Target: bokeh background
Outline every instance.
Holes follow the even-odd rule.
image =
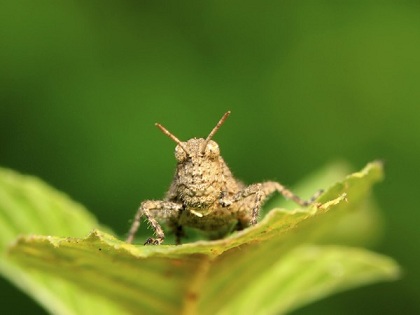
[[[168,187],[174,169],[173,144],[152,125],[159,121],[181,139],[206,136],[225,111],[232,110],[232,115],[215,138],[234,173],[247,183],[276,178],[288,185],[293,185],[310,173],[336,159],[345,159],[358,169],[377,157],[386,161],[386,181],[375,188],[375,192],[384,214],[386,226],[384,237],[374,250],[395,257],[403,267],[405,276],[398,282],[377,284],[337,295],[299,310],[293,314],[414,314],[420,310],[420,241],[418,188],[420,149],[420,3],[416,1],[352,1],[338,3],[333,1],[125,1],[0,1],[0,165],[38,176],[85,205],[105,224],[122,236],[128,230],[129,222],[141,200],[161,197]],[[0,278],[0,314],[45,314],[42,308]]]

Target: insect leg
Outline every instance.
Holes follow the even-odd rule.
[[[317,192],[308,200],[304,200],[295,194],[284,186],[277,182],[272,181],[269,181],[261,183],[261,189],[262,189],[265,196],[270,196],[273,192],[277,191],[280,193],[287,199],[293,200],[294,202],[303,207],[306,207],[313,203],[320,195],[323,191],[321,190]]]
[[[230,208],[235,210],[240,213],[249,213],[248,209],[249,209],[252,203],[252,216],[249,220],[249,215],[245,216],[248,218],[239,218],[240,223],[237,227],[242,227],[249,224],[253,225],[256,224],[257,219],[259,211],[261,206],[262,200],[265,196],[264,197],[264,192],[261,188],[262,184],[258,183],[246,187],[238,192],[232,196],[228,197],[223,193],[219,201],[222,206],[226,207],[230,206],[235,203],[241,203],[235,207]],[[246,202],[246,198],[251,196],[255,194],[255,198],[253,202],[248,204]]]
[[[146,241],[145,245],[151,244],[154,245],[158,245],[162,243],[164,239],[164,233],[157,219],[167,219],[171,217],[176,216],[182,208],[182,205],[173,202],[148,200],[141,203],[141,205],[138,210],[135,216],[131,227],[128,233],[127,242],[131,244],[140,225],[141,216],[145,216],[147,220],[152,227],[157,238],[150,238]]]
[[[302,199],[279,183],[277,182],[269,181],[267,182],[253,184],[244,188],[231,197],[227,197],[223,194],[219,201],[221,205],[225,207],[233,204],[234,203],[243,203],[237,206],[238,212],[249,212],[249,208],[251,208],[251,204],[245,201],[248,196],[255,195],[255,198],[252,204],[251,214],[250,218],[243,219],[239,221],[248,221],[252,225],[257,224],[258,215],[262,204],[270,195],[276,191],[280,193],[286,198],[292,200],[302,207],[306,207],[315,201],[315,199],[323,192],[321,191],[317,192],[312,198],[307,201]]]

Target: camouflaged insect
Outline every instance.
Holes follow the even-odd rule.
[[[206,138],[193,138],[183,143],[160,124],[155,124],[159,129],[176,143],[175,156],[177,163],[176,172],[168,192],[163,200],[147,200],[141,203],[128,234],[127,242],[131,244],[139,227],[141,218],[144,216],[153,229],[156,237],[148,239],[145,244],[159,245],[164,241],[165,235],[158,221],[165,221],[175,234],[177,244],[180,244],[182,236],[184,236],[183,227],[192,227],[203,231],[212,239],[220,238],[234,230],[240,230],[257,223],[259,212],[263,202],[275,191],[281,193],[284,197],[292,200],[302,206],[308,206],[315,198],[308,201],[304,201],[278,182],[269,181],[246,186],[234,177],[220,154],[219,146],[212,138],[230,114],[228,110]]]

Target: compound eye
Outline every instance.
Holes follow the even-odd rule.
[[[217,143],[211,140],[207,143],[206,151],[208,155],[208,156],[214,158],[219,156],[220,155],[220,151],[219,147]]]
[[[175,157],[178,162],[182,162],[182,161],[186,160],[187,156],[187,154],[183,148],[179,145],[177,145],[175,149]]]

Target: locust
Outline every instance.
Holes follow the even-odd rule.
[[[127,237],[127,242],[131,244],[140,225],[140,221],[144,217],[154,231],[154,236],[146,240],[145,245],[158,245],[164,243],[165,235],[160,223],[165,222],[175,235],[175,244],[181,244],[181,238],[185,236],[184,227],[190,227],[203,231],[211,239],[219,239],[234,231],[242,230],[257,223],[261,206],[273,193],[277,192],[301,206],[306,207],[312,203],[321,192],[317,192],[308,202],[302,199],[278,182],[270,181],[246,185],[235,178],[220,153],[219,145],[212,139],[231,113],[229,110],[222,117],[206,138],[193,138],[186,141],[181,141],[172,133],[159,123],[155,124],[162,132],[176,143],[175,156],[177,162],[175,174],[169,189],[163,200],[146,200],[142,202],[136,213]]]

